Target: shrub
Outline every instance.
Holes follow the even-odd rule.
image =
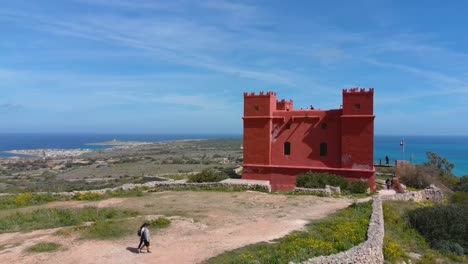
[[[369,187],[367,182],[363,181],[349,182],[344,178],[340,176],[333,174],[329,173],[325,173],[307,172],[309,173],[302,174],[297,176],[297,186],[307,188],[325,188],[326,185],[335,186],[339,186],[343,192],[345,190],[355,193],[365,193]]]
[[[60,244],[54,243],[38,243],[28,248],[27,251],[37,253],[48,252],[52,252],[58,250],[61,246]]]
[[[453,204],[451,205],[444,205],[440,206],[419,208],[409,213],[409,219],[412,226],[420,233],[430,241],[441,240],[445,240],[458,243],[464,248],[468,249],[468,205],[459,205]]]
[[[442,240],[435,240],[431,243],[431,247],[442,252],[447,253],[455,253],[455,254],[460,256],[464,255],[464,249],[457,243],[452,241]]]
[[[98,200],[103,198],[103,194],[95,192],[88,192],[84,193],[80,193],[76,194],[74,198],[81,201],[86,200]]]
[[[468,192],[468,175],[466,175],[464,176],[459,178],[458,182],[454,187],[453,189],[456,191],[464,192]]]
[[[169,219],[165,218],[156,218],[158,219],[151,220],[149,223],[151,227],[162,228],[168,227],[171,223],[171,221]]]
[[[191,175],[189,175],[188,180],[188,182],[194,182],[198,183],[209,182],[218,182],[228,178],[225,174],[219,171],[212,168],[208,168],[199,173]]]
[[[28,205],[32,203],[33,195],[32,193],[24,193],[16,195],[14,201],[16,206],[20,207]]]
[[[455,167],[455,165],[446,159],[433,152],[430,151],[426,153],[428,160],[429,161],[425,164],[438,170],[439,171],[439,175],[452,175],[452,171]]]
[[[391,238],[385,237],[384,242],[384,246],[383,251],[385,260],[387,260],[393,262],[400,259],[407,258],[407,256],[404,250],[400,244]]]
[[[365,181],[357,181],[355,182],[350,182],[348,185],[348,190],[353,193],[366,193],[369,187],[368,183]]]
[[[452,195],[451,199],[452,203],[464,204],[468,204],[468,192],[456,192]]]
[[[348,181],[341,177],[334,174],[328,173],[323,173],[309,172],[304,174],[298,175],[297,180],[297,186],[307,188],[323,188],[327,185],[334,186],[339,186],[343,190],[348,189]]]
[[[225,174],[227,177],[232,178],[241,178],[241,175],[239,175],[233,170],[236,168],[232,167],[215,167],[215,169]]]
[[[418,165],[418,166],[409,165],[397,169],[397,173],[400,177],[400,181],[408,187],[419,189],[423,189],[429,186],[434,182],[433,175],[437,174],[433,168],[426,166],[422,165],[422,166]]]

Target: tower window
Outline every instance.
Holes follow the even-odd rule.
[[[284,145],[284,155],[290,155],[291,151],[291,146],[290,142],[285,142]]]
[[[327,156],[327,143],[321,143],[320,146],[320,156]]]
[[[256,105],[254,107],[256,111],[259,111],[259,107],[260,106]]]
[[[322,129],[326,129],[327,127],[327,123],[322,123],[321,126]]]
[[[355,105],[356,110],[357,109],[361,109],[361,105],[358,103],[356,104]]]

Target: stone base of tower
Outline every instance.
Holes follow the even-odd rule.
[[[252,165],[244,164],[242,179],[259,180],[266,180],[270,182],[272,190],[293,190],[296,186],[296,176],[308,172],[326,172],[335,174],[341,176],[350,181],[355,181],[366,180],[370,188],[371,192],[376,192],[375,175],[375,170],[358,170],[354,169],[332,168],[306,167],[290,167],[282,166],[260,165]]]

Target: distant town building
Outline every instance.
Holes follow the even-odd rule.
[[[243,147],[244,155],[242,179],[269,180],[273,190],[290,190],[296,186],[296,175],[310,171],[333,173],[354,181],[359,180],[367,181],[372,191],[375,191],[374,146],[374,124],[373,101],[374,89],[353,88],[343,90],[342,94],[343,100],[341,109],[323,110],[316,110],[312,107],[304,110],[294,110],[292,100],[278,100],[275,92],[244,93],[244,130]]]

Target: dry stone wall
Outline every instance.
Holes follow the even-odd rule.
[[[259,184],[241,183],[211,182],[213,183],[193,183],[171,182],[154,182],[150,188],[150,190],[192,190],[215,190],[219,189],[226,190],[234,190],[232,191],[241,190],[246,190],[266,192],[270,192],[270,185]]]
[[[327,197],[335,195],[340,195],[341,193],[340,187],[335,187],[327,185],[326,186],[325,188],[304,188],[296,187],[293,191],[294,193],[303,194],[309,194],[321,196],[327,196]]]
[[[37,194],[50,194],[64,196],[74,196],[79,194],[92,193],[104,194],[108,192],[124,190],[124,191],[136,189],[141,189],[149,191],[170,190],[215,190],[248,191],[246,190],[265,192],[270,192],[271,188],[269,184],[262,183],[236,182],[222,182],[200,183],[189,183],[181,181],[155,181],[142,184],[125,184],[119,187],[94,190],[63,192],[52,193],[44,192],[37,192]],[[12,194],[4,194],[8,196]]]
[[[374,196],[373,209],[368,230],[368,237],[366,241],[346,251],[331,255],[313,258],[301,263],[306,264],[327,264],[352,263],[375,264],[384,263],[383,248],[384,228],[384,224],[382,206],[382,201],[379,196]]]
[[[441,189],[436,187],[435,185],[431,185],[430,187],[420,191],[411,191],[403,193],[399,193],[390,195],[383,195],[381,196],[383,200],[404,201],[420,202],[425,201],[429,201],[437,203],[441,203],[444,199],[444,195]]]

